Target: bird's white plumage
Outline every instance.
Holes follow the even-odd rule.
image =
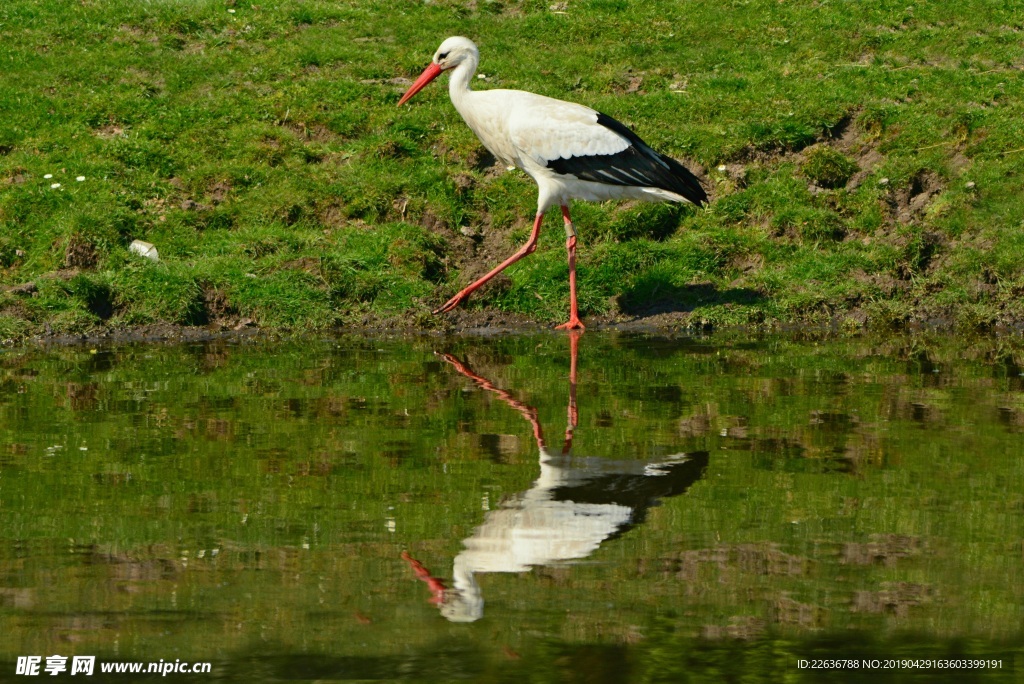
[[[501,96],[514,103],[510,110],[507,123],[509,138],[520,154],[543,166],[550,160],[582,156],[615,154],[628,148],[631,144],[625,138],[597,123],[598,113],[587,107],[521,91],[504,91]],[[511,97],[503,93],[515,93]]]
[[[636,175],[637,186],[596,182],[556,172],[547,163],[553,160],[616,154],[629,148],[632,144],[625,137],[598,123],[598,112],[588,107],[524,91],[499,89],[477,92],[469,88],[479,60],[479,52],[470,39],[454,37],[445,40],[435,54],[434,62],[451,72],[449,91],[452,102],[463,119],[484,145],[503,165],[518,167],[534,179],[538,186],[538,212],[542,213],[555,204],[567,205],[571,199],[598,201],[629,198],[650,201],[688,201],[683,196],[665,189],[648,186]],[[628,169],[621,172],[630,177]]]
[[[654,201],[686,201],[683,197],[663,189],[647,187],[638,176],[636,186],[614,185],[583,180],[570,175],[557,173],[548,166],[548,161],[595,155],[610,155],[627,150],[631,143],[615,132],[597,123],[597,112],[587,107],[523,91],[509,90],[467,91],[452,99],[463,118],[487,149],[505,166],[515,166],[529,175],[538,185],[538,212],[544,212],[551,206],[568,203],[573,198],[593,201],[626,198]]]

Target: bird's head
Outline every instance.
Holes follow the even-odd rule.
[[[478,62],[479,52],[477,47],[470,39],[459,36],[454,36],[444,40],[435,53],[433,58],[432,63],[440,66],[442,70],[447,70],[455,67],[470,58]]]
[[[431,64],[427,67],[399,101],[398,105],[404,104],[429,83],[444,71],[454,68],[470,59],[474,64],[478,62],[479,54],[477,47],[469,38],[455,36],[446,39],[438,48],[433,57]]]

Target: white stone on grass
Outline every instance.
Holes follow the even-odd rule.
[[[153,244],[139,240],[134,240],[129,246],[129,251],[133,253],[150,259],[157,262],[159,260],[157,248]]]

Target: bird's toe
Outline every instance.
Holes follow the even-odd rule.
[[[573,330],[584,331],[585,327],[581,321],[577,317],[572,317],[569,321],[561,325],[555,327],[556,330]]]
[[[456,308],[463,300],[464,298],[461,294],[454,297],[437,309],[432,312],[433,315],[437,315],[442,313],[446,313]]]

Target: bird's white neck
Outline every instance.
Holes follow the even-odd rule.
[[[484,602],[480,588],[473,575],[473,567],[468,561],[464,552],[455,557],[453,571],[453,587],[441,607],[441,611],[445,618],[453,622],[472,622],[480,619],[483,615]]]
[[[449,89],[450,97],[453,103],[458,108],[460,103],[471,93],[470,86],[478,65],[477,59],[472,55],[467,58],[451,71],[449,79]]]

